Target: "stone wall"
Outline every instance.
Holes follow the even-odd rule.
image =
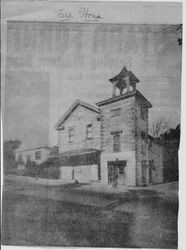
[[[129,98],[111,103],[101,107],[101,150],[103,151],[101,155],[101,179],[102,183],[108,184],[108,161],[125,160],[126,162],[126,170],[125,185],[134,186],[136,185],[135,160],[135,96]],[[113,133],[118,131],[120,132],[120,152],[113,152]],[[119,108],[119,115],[113,115],[111,110]]]
[[[74,167],[68,166],[64,166],[60,167],[60,179],[65,180],[73,180],[74,178],[74,182],[76,180],[79,182],[85,182],[83,183],[94,181],[98,181],[98,165],[94,164],[96,165],[78,166],[72,166]]]
[[[148,169],[146,166],[146,171],[145,169],[144,174],[146,174],[146,181],[142,180],[143,179],[142,174],[142,162],[145,161],[146,161],[147,164],[148,156],[148,109],[146,108],[144,108],[144,104],[142,99],[141,98],[137,98],[136,101],[136,127],[135,125],[136,130],[135,135],[136,135],[135,139],[136,137],[136,184],[137,186],[148,185],[149,181],[148,174]],[[143,119],[141,115],[141,110],[144,109],[146,113],[146,115]]]

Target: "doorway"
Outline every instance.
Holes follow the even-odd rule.
[[[72,180],[74,180],[74,169],[72,169]]]
[[[109,161],[108,164],[108,184],[112,184],[114,183],[116,178],[117,178],[117,184],[120,185],[125,185],[126,181],[126,161],[121,161],[118,160],[114,161]]]

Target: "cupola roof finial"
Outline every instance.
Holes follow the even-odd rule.
[[[119,74],[118,74],[112,78],[109,79],[109,80],[113,85],[113,96],[114,98],[115,94],[116,87],[119,88],[120,92],[120,96],[122,94],[124,89],[127,88],[127,92],[131,91],[130,90],[130,86],[132,86],[133,90],[136,90],[136,83],[140,82],[139,81],[139,79],[134,75],[132,71],[128,71],[126,67],[124,66]]]

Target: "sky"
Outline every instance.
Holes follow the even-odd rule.
[[[20,5],[10,1],[8,5],[4,7],[4,24],[7,18],[12,21],[2,27],[8,41],[3,43],[7,50],[4,56],[6,60],[5,66],[4,111],[4,139],[20,139],[25,147],[40,146],[48,144],[53,145],[57,144],[57,133],[54,128],[56,122],[77,98],[92,104],[111,97],[112,87],[108,80],[120,71],[124,65],[136,75],[140,81],[137,85],[137,89],[150,101],[153,106],[149,113],[149,126],[157,119],[161,117],[168,121],[171,127],[175,127],[180,121],[181,72],[182,48],[178,46],[177,40],[180,34],[175,25],[181,23],[181,6],[177,4],[136,4],[116,3],[113,11],[113,3],[69,4],[57,3],[51,6],[49,2],[45,6],[40,3],[30,2]],[[89,11],[100,14],[103,18],[99,23],[89,23],[78,16],[81,8],[89,8]],[[74,17],[66,22],[59,21],[57,14],[61,8]],[[127,14],[129,10],[131,15]]]

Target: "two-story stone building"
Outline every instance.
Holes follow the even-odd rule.
[[[62,117],[56,125],[56,128],[59,132],[59,149],[60,159],[61,179],[76,179],[79,181],[97,181],[100,177],[100,116],[100,109],[84,102],[77,100]]]
[[[77,180],[81,182],[99,181],[105,184],[112,184],[116,178],[119,185],[134,186],[139,186],[148,185],[152,178],[150,180],[149,163],[149,149],[148,126],[148,111],[152,106],[150,102],[134,87],[131,91],[124,75],[115,78],[118,82],[118,79],[126,80],[127,92],[122,94],[123,88],[120,83],[113,84],[114,90],[112,98],[98,102],[95,107],[84,102],[77,100],[62,117],[58,122],[55,127],[59,132],[60,173],[62,179]],[[120,88],[120,95],[115,97],[115,87]],[[161,180],[157,181],[153,177],[154,182],[161,182]],[[132,72],[132,80],[134,79]]]

